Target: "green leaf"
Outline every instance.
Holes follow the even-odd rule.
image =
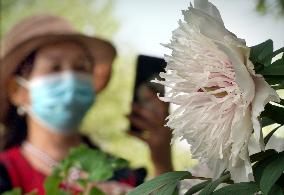
[[[283,191],[279,185],[274,185],[271,190],[270,189],[269,195],[284,195]]]
[[[36,189],[28,193],[25,193],[25,195],[38,195],[37,190]]]
[[[260,186],[261,190],[265,195],[269,193],[270,190],[275,183],[284,171],[284,152],[282,152],[278,154],[276,159],[275,159],[266,166],[263,172],[260,182]]]
[[[179,181],[175,181],[171,183],[170,183],[166,185],[165,185],[159,189],[158,189],[152,192],[154,193],[151,194],[160,195],[173,195],[176,190],[177,190],[177,186]]]
[[[146,195],[150,194],[153,192],[157,193],[164,192],[166,193],[162,195],[172,195],[172,194],[175,189],[179,180],[187,179],[191,177],[191,175],[189,172],[185,171],[174,171],[176,172],[171,172],[163,174],[157,177],[142,184],[129,193],[127,194],[130,195],[142,195],[140,194]],[[173,191],[170,190],[174,189],[173,190]]]
[[[250,162],[253,163],[257,161],[260,161],[265,159],[273,155],[277,154],[277,152],[276,151],[272,149],[267,149],[269,150],[262,151],[254,154],[250,156]]]
[[[179,189],[177,188],[175,188],[175,190],[172,195],[179,195]]]
[[[129,166],[129,162],[124,159],[120,158],[118,158],[110,157],[109,160],[112,168],[116,170],[119,169],[121,169]]]
[[[264,155],[262,159],[257,162],[253,165],[253,172],[254,178],[257,183],[259,183],[262,175],[265,168],[268,164],[270,162],[277,158],[278,153],[274,150],[267,150],[269,151],[261,152],[259,153],[265,153],[268,155],[266,156]],[[272,152],[269,152],[270,151]]]
[[[265,146],[267,144],[269,140],[272,136],[281,126],[279,126],[277,127],[272,130],[271,129],[271,133],[270,131],[268,135],[266,135],[266,137],[264,139]]]
[[[277,104],[283,105],[284,107],[284,99],[280,98],[280,102]]]
[[[282,58],[277,60],[271,64],[272,68],[274,66],[284,66],[284,56],[283,54]]]
[[[98,150],[94,150],[82,145],[81,147],[75,148],[70,151],[70,154],[67,159],[63,163],[68,169],[73,166],[75,167],[79,167],[82,171],[84,171],[89,174],[88,175],[88,181],[92,182],[99,181],[104,181],[112,177],[113,173],[114,170],[128,165],[127,161],[113,157],[108,156],[107,154],[103,152]],[[71,166],[70,163],[69,162],[71,162]]]
[[[262,117],[261,120],[261,125],[262,127],[266,127],[267,126],[276,123],[274,121],[266,117]]]
[[[1,195],[21,195],[22,193],[21,194],[21,189],[19,188],[15,188],[10,191],[5,192]]]
[[[208,195],[212,194],[212,193],[216,188],[217,186],[230,178],[230,174],[225,174],[227,175],[224,175],[208,184],[200,193],[199,195]]]
[[[79,180],[78,178],[76,182],[78,183],[78,184],[84,188],[86,188],[88,184],[88,181],[85,179],[79,178]]]
[[[284,125],[284,116],[283,118],[284,108],[282,107],[281,107],[268,103],[267,105],[266,103],[265,109],[262,113],[262,116],[268,117],[269,118],[274,121],[274,122],[279,124]]]
[[[284,191],[284,172],[277,181],[276,184],[283,188]]]
[[[62,179],[54,176],[50,176],[48,177],[47,177],[44,183],[44,187],[47,194],[56,194],[57,190],[58,192],[59,186],[60,184],[62,180],[60,180]]]
[[[56,194],[60,195],[67,194],[67,193],[63,191],[63,190],[59,188],[60,183],[62,182],[62,178],[57,177],[53,175],[52,175],[48,177],[47,177],[44,183],[44,187],[46,194],[47,195],[52,195]]]
[[[193,186],[194,187],[192,187],[183,195],[191,195],[199,191],[209,184],[211,181],[212,180],[207,180],[209,181],[205,181]]]
[[[271,85],[273,88],[273,86],[277,86],[280,90],[282,86],[283,89],[284,87],[283,87],[284,85],[284,78],[283,76],[275,75],[263,75],[267,83]]]
[[[263,75],[282,75],[283,77],[284,73],[284,59],[282,59],[284,58],[280,59],[271,64],[270,66],[266,67],[261,71],[259,72]]]
[[[93,187],[90,192],[89,195],[104,195],[106,194],[99,189],[94,187]]]
[[[257,6],[256,7],[257,11],[263,14],[266,13],[267,10],[266,5],[266,1],[264,0],[258,0]]]
[[[113,171],[112,167],[101,159],[102,161],[95,162],[96,166],[91,166],[87,169],[84,169],[89,173],[89,177],[88,180],[92,182],[97,181],[104,181],[112,177],[113,173]],[[100,157],[103,158],[105,157]]]
[[[213,192],[213,195],[252,195],[260,190],[258,185],[256,183],[252,182],[242,182],[240,183],[234,184],[227,186],[224,187]]]
[[[272,57],[270,57],[271,53],[273,53],[273,41],[270,39],[266,41],[257,45],[251,47],[250,56],[250,60],[255,64],[259,63],[265,66],[269,66],[271,63]]]
[[[282,76],[283,78],[280,79],[268,78],[265,77],[265,79],[275,91],[276,90],[284,89],[284,77]],[[272,82],[276,82],[276,84],[270,83]]]

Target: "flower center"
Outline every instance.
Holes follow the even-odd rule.
[[[208,92],[214,91],[222,88],[218,87],[219,86],[213,86],[211,87],[204,87],[204,89]],[[226,96],[227,95],[229,94],[225,91],[222,92],[214,94],[213,95],[218,98],[221,98]],[[201,89],[199,90],[197,91],[200,91],[205,92]]]

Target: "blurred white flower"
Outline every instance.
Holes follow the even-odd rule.
[[[173,103],[180,106],[168,117],[168,126],[173,129],[173,133],[175,137],[186,139],[191,146],[192,155],[208,165],[214,172],[216,178],[226,169],[230,171],[232,178],[235,182],[239,182],[253,180],[252,170],[248,154],[248,143],[253,132],[261,148],[264,149],[263,140],[260,123],[258,118],[264,107],[270,101],[279,101],[279,98],[275,91],[267,84],[261,75],[255,74],[254,67],[249,58],[250,49],[245,44],[244,40],[239,39],[225,28],[219,12],[217,8],[206,0],[194,0],[194,7],[190,7],[183,13],[185,22],[179,21],[179,27],[173,31],[171,43],[165,46],[172,50],[171,56],[164,55],[167,62],[166,73],[159,74],[165,81],[157,81],[170,88],[165,97],[161,97],[162,100]]]

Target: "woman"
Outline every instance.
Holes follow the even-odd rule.
[[[25,19],[13,27],[6,35],[1,43],[0,102],[0,121],[4,128],[5,134],[1,144],[5,150],[0,155],[0,193],[15,187],[21,187],[24,193],[37,189],[38,194],[44,194],[43,183],[46,176],[50,175],[53,167],[66,157],[71,147],[79,146],[84,140],[78,132],[78,128],[83,117],[95,100],[96,95],[106,86],[110,76],[112,62],[116,54],[114,47],[107,41],[83,35],[75,31],[69,23],[63,19],[49,15],[37,15],[32,17]],[[157,174],[172,170],[169,146],[170,135],[169,131],[159,124],[149,125],[146,118],[143,122],[140,118],[129,116],[130,120],[140,128],[147,127],[154,136],[149,139],[139,135],[135,135],[149,143],[152,158]],[[140,116],[145,115],[145,110],[136,106],[134,110]],[[153,137],[159,137],[164,136],[160,141],[153,140]],[[164,148],[165,154],[158,156]],[[154,132],[155,127],[158,131]]]

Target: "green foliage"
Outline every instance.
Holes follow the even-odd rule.
[[[106,180],[112,176],[112,168],[108,161],[106,154],[99,152],[101,151],[96,151],[88,149],[86,147],[80,146],[82,147],[76,148],[71,150],[69,157],[63,161],[61,169],[66,173],[65,169],[66,170],[70,169],[70,167],[76,167],[88,173],[88,180],[91,181],[102,181]]]
[[[76,28],[89,34],[95,34],[99,37],[108,38],[112,37],[117,30],[118,30],[119,24],[113,15],[114,2],[111,0],[104,1],[104,3],[100,3],[99,1],[87,0],[63,0],[59,1],[55,0],[24,0],[26,1],[19,0],[7,1],[3,0],[5,1],[1,1],[3,5],[0,9],[1,9],[1,16],[5,17],[5,21],[3,18],[1,21],[1,32],[0,37],[4,34],[17,22],[24,17],[30,16],[39,13],[49,13],[61,16],[67,18]]]
[[[252,195],[257,192],[259,191],[259,187],[256,183],[252,182],[243,182],[235,184],[234,184],[227,186],[215,191],[213,194],[214,195]]]
[[[15,188],[11,190],[3,193],[0,195],[22,195],[22,190],[19,188]],[[27,195],[37,195],[37,193],[33,191],[32,192],[26,193],[24,194]],[[59,193],[58,195],[60,195]]]
[[[277,76],[278,75],[282,75],[283,77],[284,73],[284,55],[282,58],[277,60],[274,62],[268,67],[264,69],[261,73],[263,75],[273,75]]]
[[[275,90],[284,89],[284,48],[281,48],[273,52],[273,44],[272,40],[268,40],[264,42],[255,46],[251,47],[250,58],[254,65],[256,73],[262,74],[265,79]],[[265,110],[261,114],[261,118],[263,128],[264,127],[271,124],[276,123],[282,125],[284,124],[284,119],[283,115],[284,111],[284,100],[283,99],[277,104],[272,104],[268,103],[265,107]],[[279,127],[271,131],[265,139],[265,143],[267,143],[273,134]],[[272,62],[272,58],[282,53],[282,57],[276,61]]]
[[[44,188],[46,192],[46,194],[51,194],[49,195],[53,194],[64,195],[65,193],[64,191],[59,188],[60,182],[61,184],[62,179],[56,175],[53,175],[49,177],[45,180],[44,187]]]
[[[266,117],[262,117],[261,119],[261,123],[262,127],[265,127],[271,125],[275,123],[274,121]]]
[[[89,194],[90,195],[105,195],[102,191],[96,188],[92,188]]]
[[[21,194],[21,189],[20,188],[16,188],[12,190],[7,192],[5,192],[1,195],[21,195],[22,193]]]
[[[212,193],[216,188],[217,187],[222,183],[229,179],[230,178],[230,174],[227,174],[223,175],[219,178],[213,181],[212,181],[204,187],[204,188],[200,193],[200,195],[208,195],[212,194]]]
[[[260,188],[262,192],[266,195],[268,194],[273,186],[283,173],[284,171],[284,152],[280,152],[282,153],[277,154],[276,159],[271,162],[268,163],[263,172],[262,175],[260,182]]]
[[[284,108],[282,107],[281,107],[268,103],[265,107],[265,109],[261,115],[271,119],[272,120],[276,123],[283,125],[284,125],[284,116],[283,118]]]
[[[278,185],[273,185],[272,189],[270,190],[269,195],[283,195],[284,193],[280,186]]]
[[[273,52],[273,41],[269,39],[269,40],[266,41],[262,43],[255,46],[251,47],[250,56],[250,60],[254,63],[252,64],[268,66],[271,64],[272,56],[269,55]]]
[[[127,195],[142,195],[140,194],[147,195],[152,194],[152,193],[156,195],[171,195],[175,193],[176,193],[175,190],[179,181],[184,179],[188,179],[192,176],[189,172],[185,171],[178,171],[174,172],[171,172],[163,174],[141,185]]]
[[[185,194],[186,195],[191,195],[199,191],[209,184],[209,182],[210,184],[212,180],[211,179],[206,181],[205,181],[198,184],[190,188]]]
[[[282,58],[272,63],[272,58],[281,53],[284,52],[284,48],[281,48],[273,52],[273,41],[269,39],[269,40],[266,41],[257,45],[251,47],[250,55],[250,59],[252,63],[253,63],[255,67],[255,71],[260,74],[261,74],[266,77],[273,76],[279,76],[284,75],[284,59],[283,55]]]
[[[268,150],[259,152],[259,153],[254,154],[250,156],[250,160],[252,164],[253,163],[259,161],[260,161],[267,158],[268,157],[272,156],[272,155],[276,154],[275,150],[271,149]]]
[[[250,58],[250,59],[254,65],[256,73],[261,74],[263,75],[265,79],[275,90],[284,89],[284,57],[283,53],[284,51],[284,47],[277,50],[273,52],[273,44],[272,40],[268,40],[264,42],[255,46],[251,47]],[[282,53],[282,58],[277,60],[274,62],[272,62],[272,58]],[[265,111],[270,110],[267,107]],[[276,113],[275,116],[277,115]]]
[[[268,163],[274,160],[275,160],[276,156],[277,156],[277,152],[274,150],[273,149],[271,153],[270,151],[268,155],[264,155],[262,159],[261,159],[253,165],[253,172],[255,181],[258,183],[260,182],[263,172],[263,171]]]
[[[264,15],[265,14],[271,13],[275,14],[275,13],[280,15],[284,15],[284,0],[276,0],[272,1],[266,0],[258,0],[256,6],[256,10],[260,13]]]
[[[120,158],[116,158],[109,155],[103,152],[98,150],[93,150],[83,145],[79,147],[71,149],[70,153],[67,158],[65,158],[53,172],[53,174],[47,178],[44,185],[47,195],[57,194],[62,195],[73,193],[68,188],[65,190],[59,188],[59,185],[68,181],[72,172],[77,171],[77,173],[83,173],[85,174],[84,178],[80,177],[73,182],[82,187],[82,189],[88,189],[88,185],[91,185],[99,181],[105,181],[112,177],[114,170],[128,166],[128,163],[124,160]],[[92,187],[89,192],[91,194],[95,194],[99,195],[103,193],[94,187]]]

